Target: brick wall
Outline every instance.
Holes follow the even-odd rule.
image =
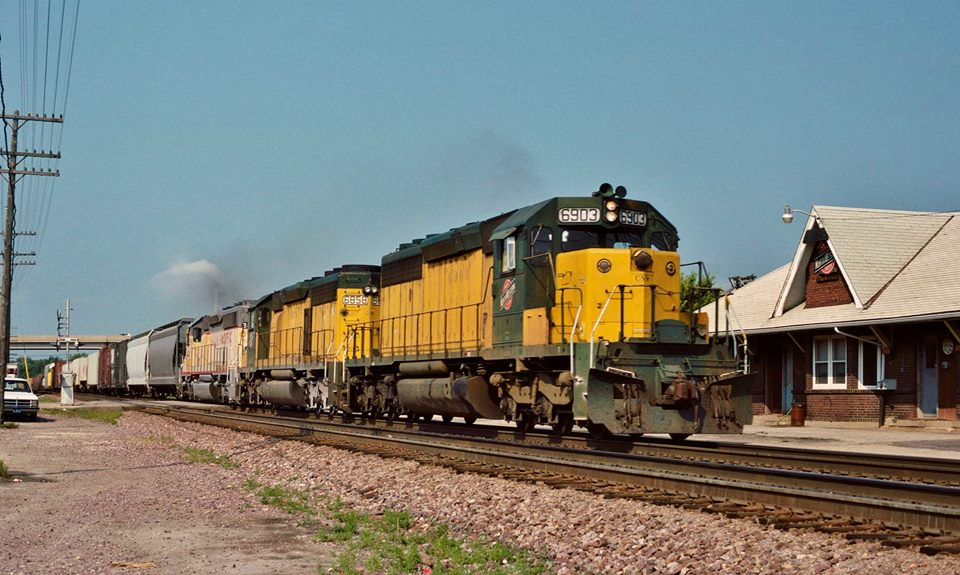
[[[826,242],[820,242],[815,248],[811,257],[807,263],[806,270],[805,308],[814,308],[853,303],[853,299],[849,289],[838,267],[834,263],[831,273],[818,273],[814,271],[817,254],[826,248]]]
[[[781,413],[789,409],[789,405],[780,405],[782,357],[784,347],[792,348],[794,367],[793,380],[798,393],[802,393],[807,407],[807,418],[811,420],[830,421],[873,422],[879,419],[880,396],[875,390],[858,388],[859,350],[858,340],[848,337],[846,359],[847,373],[844,389],[813,389],[813,336],[836,336],[832,330],[794,332],[794,336],[803,347],[803,352],[786,336],[774,334],[755,337],[751,346],[756,359],[753,365],[763,373],[763,382],[753,389],[753,406],[755,414]],[[940,321],[917,324],[883,326],[883,334],[893,342],[892,352],[884,356],[885,378],[897,380],[897,390],[886,392],[886,416],[901,419],[916,419],[918,415],[918,348],[925,334],[935,334],[940,342],[948,333]],[[960,410],[960,365],[940,371],[940,388],[952,384],[953,406],[940,404],[940,418],[956,419]],[[950,357],[940,353],[939,362],[960,363],[960,345]],[[846,332],[862,337],[873,337],[872,332],[866,328],[846,328]]]

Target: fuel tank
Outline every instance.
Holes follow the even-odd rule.
[[[475,417],[499,419],[503,417],[498,406],[489,396],[490,387],[481,376],[473,376],[452,380],[448,378],[413,378],[400,380],[397,384],[398,397],[401,406],[407,410],[416,413],[425,413],[458,417]]]
[[[260,387],[260,395],[266,401],[274,405],[303,406],[307,405],[306,393],[303,386],[299,385],[296,381],[286,380],[269,380],[262,383]]]
[[[211,382],[193,382],[191,385],[191,390],[194,397],[198,400],[208,402],[216,402],[218,403],[222,401],[222,389],[219,385],[215,385]]]

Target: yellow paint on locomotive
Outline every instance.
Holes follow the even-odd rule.
[[[284,303],[282,309],[273,314],[271,326],[271,354],[276,354],[277,358],[286,363],[303,359],[304,335],[304,311],[310,307],[310,299],[305,297],[297,301]]]
[[[379,300],[374,296],[364,295],[362,288],[339,288],[336,293],[336,300],[312,306],[310,296],[296,301],[284,303],[281,309],[272,313],[269,336],[269,347],[266,354],[257,361],[257,367],[285,366],[293,364],[318,364],[327,361],[341,361],[346,357],[353,358],[367,354],[375,344],[372,327],[379,316]]]
[[[385,356],[392,356],[415,355],[417,348],[419,323],[423,309],[423,279],[418,279],[381,288],[381,354]]]
[[[239,369],[246,366],[247,355],[245,351],[247,338],[247,330],[242,326],[236,326],[225,330],[207,331],[202,334],[200,340],[194,340],[192,336],[188,336],[188,341],[184,358],[180,370],[185,374],[213,373],[226,372],[230,369]]]
[[[423,264],[421,278],[383,288],[381,316],[382,335],[381,354],[386,357],[450,352],[467,355],[492,344],[492,319],[489,302],[492,285],[492,256],[477,249]]]
[[[377,295],[364,295],[362,288],[340,288],[337,292],[337,299],[335,303],[335,346],[331,348],[338,361],[345,358],[354,359],[370,356],[372,350],[379,346],[379,334],[375,328],[381,315],[381,298]]]
[[[345,338],[346,329],[342,327],[338,311],[339,302],[343,299],[339,297],[335,300],[312,306],[309,312],[311,316],[310,321],[309,340],[305,342],[304,355],[314,360],[331,360],[337,352]]]
[[[556,262],[557,280],[556,305],[552,310],[551,343],[557,343],[570,336],[578,308],[582,308],[573,341],[587,342],[594,328],[593,338],[616,341],[620,338],[621,320],[621,301],[623,305],[623,337],[628,340],[650,338],[652,330],[652,322],[669,319],[689,322],[688,316],[680,312],[680,280],[679,255],[674,252],[645,250],[652,258],[652,263],[645,271],[638,269],[633,257],[640,249],[621,249],[593,248],[558,254]],[[624,293],[621,299],[618,285],[624,285]]]

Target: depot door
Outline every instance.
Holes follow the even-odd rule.
[[[928,335],[922,338],[918,352],[919,390],[919,404],[922,417],[936,417],[938,413],[938,344],[936,336]]]
[[[791,407],[793,403],[793,362],[794,360],[792,347],[784,346],[782,356],[782,392],[781,401],[782,409],[781,413],[786,413]]]

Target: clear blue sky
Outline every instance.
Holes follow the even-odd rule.
[[[955,2],[317,2],[83,1],[80,14],[59,169],[42,242],[24,238],[25,249],[39,244],[36,267],[18,267],[13,316],[14,334],[49,333],[55,329],[55,311],[71,298],[75,333],[138,332],[180,316],[207,314],[214,306],[211,283],[222,283],[218,302],[258,296],[344,263],[376,263],[399,243],[554,196],[587,194],[604,181],[627,186],[630,196],[652,202],[680,228],[683,260],[704,260],[724,286],[729,275],[767,272],[792,258],[803,220],[786,227],[779,219],[784,203],[807,210],[814,204],[921,210],[960,210],[960,5]],[[7,109],[23,108],[20,80],[20,1],[0,0],[0,30]]]

